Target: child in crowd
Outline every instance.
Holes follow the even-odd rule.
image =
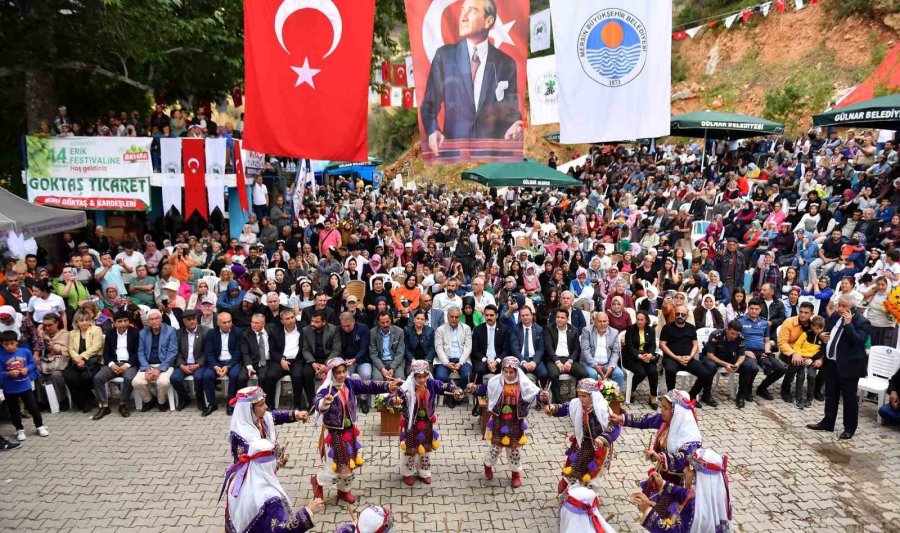
[[[43,424],[41,413],[38,407],[35,395],[32,389],[33,378],[36,374],[34,358],[28,350],[18,347],[18,339],[15,331],[5,331],[0,334],[0,384],[6,399],[5,403],[12,423],[17,430],[16,437],[18,441],[26,441],[26,436],[19,407],[19,399],[21,399],[27,410],[31,415],[38,434],[43,437],[49,436],[49,432]]]
[[[811,407],[817,371],[821,364],[816,362],[822,360],[825,343],[820,339],[819,334],[824,330],[825,320],[822,316],[816,315],[811,318],[810,325],[810,330],[801,335],[793,346],[795,352],[803,358],[803,365],[797,370],[795,379],[796,401],[796,408],[801,409]],[[806,399],[803,401],[802,392],[805,377],[808,383]]]

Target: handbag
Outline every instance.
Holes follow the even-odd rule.
[[[41,363],[41,372],[45,374],[49,374],[56,371],[61,371],[68,367],[69,362],[69,358],[64,355],[52,356],[54,355],[42,355],[40,359]]]

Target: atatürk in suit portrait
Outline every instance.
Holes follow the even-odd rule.
[[[420,111],[429,147],[434,154],[438,155],[442,144],[448,139],[494,139],[523,140],[523,121],[520,113],[516,63],[512,58],[489,43],[488,36],[497,19],[496,0],[464,0],[459,20],[459,41],[439,48],[433,57],[425,94]],[[439,123],[438,116],[442,106],[444,111],[443,127]]]

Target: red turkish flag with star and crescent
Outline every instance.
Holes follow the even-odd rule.
[[[407,79],[406,67],[405,63],[401,64],[392,64],[392,84],[395,86],[404,87],[408,86]]]
[[[245,47],[245,114],[244,145],[248,149],[273,155],[324,160],[367,161],[367,104],[375,9],[375,0],[322,0],[315,2],[304,0],[249,0],[244,3]]]
[[[208,220],[205,171],[205,144],[203,138],[187,138],[182,141],[182,167],[184,175],[184,198],[185,206],[184,217],[186,221],[195,211],[203,218]]]
[[[475,82],[471,77],[471,56],[465,48],[465,37],[461,35],[460,22],[464,0],[405,0],[407,23],[414,68],[413,73],[419,118],[420,138],[423,159],[429,164],[474,161],[501,161],[520,162],[523,156],[526,113],[525,96],[527,92],[526,65],[529,50],[530,8],[529,0],[507,0],[496,2],[497,14],[487,38],[494,51],[489,53],[477,77],[481,90],[479,96],[474,94]],[[431,148],[429,139],[438,130],[445,139],[436,154]],[[522,128],[509,139],[505,135],[518,123]],[[433,87],[429,87],[433,61],[437,61]],[[448,105],[455,110],[448,121],[446,110]],[[515,75],[511,71],[510,63],[514,63]]]
[[[415,103],[414,100],[414,94],[413,89],[409,88],[403,88],[402,93],[403,108],[408,109],[412,109]]]

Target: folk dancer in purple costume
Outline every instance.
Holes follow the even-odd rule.
[[[642,429],[658,429],[657,434],[650,447],[645,447],[645,457],[656,464],[656,469],[665,481],[678,485],[683,485],[684,470],[689,466],[689,458],[694,451],[702,446],[702,437],[698,424],[693,402],[685,391],[673,389],[660,399],[660,413],[635,416],[627,413],[623,415],[610,414],[610,423]]]
[[[313,515],[325,509],[321,499],[313,499],[301,510],[293,512],[289,499],[278,479],[276,473],[277,460],[274,444],[267,439],[257,439],[250,443],[247,453],[241,455],[236,463],[230,467],[227,471],[222,493],[227,493],[225,516],[225,532],[230,533],[301,533],[313,529]]]
[[[345,524],[336,529],[334,533],[392,533],[393,520],[391,515],[387,509],[381,506],[369,505],[365,507],[359,514],[358,518],[353,521],[356,523]]]
[[[599,510],[599,500],[596,493],[592,489],[582,485],[575,485],[568,488],[566,495],[560,510],[560,533],[616,533],[615,529],[606,522]]]
[[[401,465],[401,474],[406,485],[413,486],[415,475],[426,484],[431,484],[431,453],[440,446],[439,435],[435,428],[437,420],[435,409],[437,397],[446,394],[452,395],[455,400],[462,400],[464,391],[451,382],[447,383],[434,379],[429,370],[429,363],[424,360],[416,360],[411,363],[410,374],[400,388],[395,399],[396,403],[402,406],[400,441],[399,446],[404,455],[404,459]]]
[[[525,432],[528,428],[525,418],[541,396],[542,401],[547,401],[549,395],[528,379],[521,367],[518,358],[509,356],[501,360],[502,372],[481,385],[469,384],[466,391],[481,396],[488,395],[488,408],[491,412],[484,438],[491,443],[484,461],[484,470],[486,479],[493,480],[493,468],[501,454],[501,449],[505,448],[512,472],[510,485],[514,488],[521,486],[521,447],[529,442]]]
[[[319,437],[318,450],[323,463],[321,471],[309,478],[315,497],[323,498],[323,487],[336,483],[338,491],[338,498],[350,504],[355,503],[355,497],[351,492],[355,469],[363,464],[364,460],[360,452],[361,444],[358,440],[360,432],[357,426],[356,395],[363,394],[395,393],[399,386],[393,382],[362,380],[347,377],[347,363],[343,358],[337,357],[327,361],[327,374],[314,399],[313,404],[316,414],[316,423],[322,426]],[[328,466],[328,458],[332,462]]]
[[[653,533],[730,533],[732,529],[732,512],[727,470],[728,457],[719,454],[710,449],[697,449],[690,458],[690,466],[685,472],[685,485],[680,486],[664,481],[658,473],[652,472],[649,480],[642,482],[642,492],[632,495],[631,499],[641,512],[641,525],[647,530]]]
[[[621,430],[620,426],[610,423],[610,411],[608,402],[601,392],[601,382],[590,378],[580,379],[577,385],[577,397],[564,404],[553,404],[545,406],[545,412],[549,415],[557,417],[569,417],[573,428],[573,435],[569,437],[570,445],[565,453],[567,457],[562,472],[563,476],[558,485],[558,492],[562,493],[569,486],[580,484],[588,486],[597,481],[611,451],[613,443],[618,437]]]
[[[284,449],[278,444],[275,426],[298,421],[307,422],[308,416],[307,411],[283,410],[268,411],[265,401],[266,396],[261,387],[254,386],[240,389],[231,401],[235,410],[232,417],[230,431],[228,438],[234,463],[236,463],[241,455],[247,453],[250,443],[261,438],[269,440],[275,447],[275,453],[278,460],[278,468],[283,467],[287,459]]]

